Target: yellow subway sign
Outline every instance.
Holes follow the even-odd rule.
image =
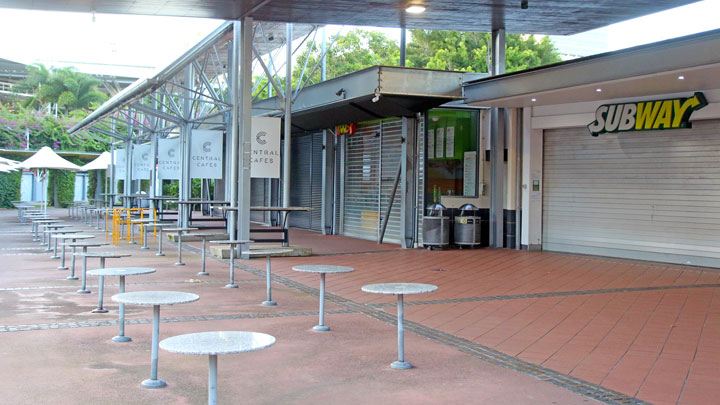
[[[587,126],[593,137],[605,133],[686,128],[692,127],[689,119],[691,114],[707,105],[707,102],[702,92],[695,92],[692,97],[627,103],[602,105],[596,109],[596,120]]]

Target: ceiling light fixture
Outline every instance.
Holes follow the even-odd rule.
[[[528,0],[521,0],[521,9],[525,10],[528,9]]]
[[[538,100],[536,98],[532,98],[531,100],[532,102],[536,102]]]
[[[685,79],[684,75],[679,75],[678,78],[678,80],[683,80]]]
[[[597,88],[596,91],[597,92],[602,92],[602,89],[601,88]]]
[[[420,5],[411,5],[407,7],[405,11],[410,14],[418,14],[423,13],[426,9],[424,6]]]

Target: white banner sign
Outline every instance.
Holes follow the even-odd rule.
[[[120,180],[124,180],[126,176],[126,151],[123,149],[115,149],[114,152],[115,177],[116,181]]]
[[[132,180],[150,180],[152,158],[151,155],[151,145],[136,145],[133,147],[132,172]]]
[[[168,180],[176,180],[180,179],[180,140],[176,138],[174,139],[158,139],[158,178]]]
[[[281,119],[272,117],[252,117],[251,164],[251,178],[280,178],[280,139]]]
[[[190,173],[190,178],[217,179],[223,179],[223,131],[199,130],[193,130],[191,140]]]

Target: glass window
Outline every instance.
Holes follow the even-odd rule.
[[[426,202],[440,202],[440,195],[472,197],[477,197],[478,174],[478,161],[482,158],[478,152],[478,112],[466,110],[435,109],[428,112],[427,129],[427,161]]]

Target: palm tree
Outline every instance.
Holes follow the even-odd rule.
[[[88,75],[78,72],[72,68],[48,68],[41,64],[28,65],[28,75],[26,79],[15,85],[15,90],[34,94],[34,97],[25,102],[25,106],[57,105],[66,113],[81,109],[87,110],[96,103],[102,103],[109,97],[98,89],[102,82]]]

